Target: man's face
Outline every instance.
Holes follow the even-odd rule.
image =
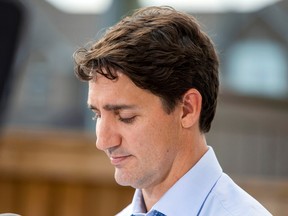
[[[96,144],[97,148],[104,151],[110,159],[115,168],[115,179],[121,185],[128,185],[137,188],[147,188],[152,187],[163,182],[168,175],[171,175],[174,160],[177,156],[180,146],[180,128],[181,110],[180,106],[176,106],[176,110],[168,115],[164,110],[160,98],[149,92],[139,88],[124,74],[118,73],[119,77],[116,81],[110,80],[101,75],[97,75],[97,79],[91,80],[89,83],[88,104],[97,117],[96,126]]]

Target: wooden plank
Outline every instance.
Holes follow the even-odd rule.
[[[57,197],[54,197],[54,206],[55,210],[54,211],[54,215],[59,216],[77,216],[84,215],[84,206],[86,191],[84,186],[79,184],[64,184],[57,188],[59,189],[55,195],[57,194]]]
[[[50,188],[48,183],[47,182],[37,181],[37,178],[36,180],[30,181],[23,181],[22,185],[21,186],[21,194],[18,194],[21,196],[20,207],[20,211],[22,215],[37,216],[49,216],[48,214],[48,210],[50,198],[49,196]]]
[[[14,207],[15,199],[14,201],[15,189],[15,183],[9,179],[4,179],[0,178],[0,212],[12,212],[14,211]]]
[[[94,141],[80,133],[77,139],[74,134],[70,136],[70,132],[64,135],[62,133],[50,132],[35,133],[15,132],[15,134],[8,133],[2,137],[0,148],[0,171],[2,175],[14,175],[26,177],[36,176],[38,177],[60,179],[66,178],[67,180],[71,179],[75,180],[76,179],[88,181],[100,181],[104,182],[108,181],[113,182],[113,177],[114,169],[107,158],[105,154],[97,150],[94,146]],[[87,143],[89,139],[92,143]]]

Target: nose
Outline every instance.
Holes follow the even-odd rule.
[[[116,127],[113,122],[114,121],[108,121],[107,119],[101,118],[99,119],[97,119],[96,126],[96,147],[100,150],[104,151],[110,148],[120,145],[121,141],[121,137]]]

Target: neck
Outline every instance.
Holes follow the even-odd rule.
[[[192,136],[190,140],[186,145],[181,145],[181,146],[175,158],[173,165],[168,173],[161,182],[151,186],[147,188],[142,189],[142,192],[146,207],[148,212],[170,188],[182,177],[198,162],[208,149],[206,142],[205,136],[203,134],[199,134],[197,138]],[[191,144],[191,140],[198,141]]]

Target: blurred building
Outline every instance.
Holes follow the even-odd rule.
[[[6,126],[27,127],[49,127],[80,128],[91,127],[91,115],[87,114],[86,103],[86,91],[84,83],[81,84],[75,77],[73,73],[73,52],[78,48],[84,46],[87,42],[96,38],[100,30],[113,24],[124,12],[126,8],[120,2],[116,1],[106,14],[70,14],[60,11],[45,1],[29,0],[22,0],[23,3],[27,10],[29,15],[23,40],[19,51],[22,64],[17,68],[13,93],[7,115],[6,122]]]
[[[196,15],[213,38],[218,49],[221,62],[221,91],[218,109],[212,131],[208,135],[208,140],[217,152],[226,171],[235,175],[270,176],[288,176],[288,168],[283,164],[287,164],[288,140],[288,43],[288,32],[285,22],[288,17],[288,1],[281,1],[275,4],[254,12],[246,13],[200,14]]]
[[[258,11],[247,13],[221,13],[195,14],[202,24],[204,28],[213,39],[218,50],[221,61],[221,93],[218,111],[212,132],[208,136],[216,150],[223,153],[223,162],[229,171],[237,173],[266,174],[273,175],[288,176],[288,169],[281,166],[288,161],[283,153],[288,151],[287,143],[288,89],[288,31],[285,21],[288,17],[288,1],[282,1]],[[46,2],[33,0],[27,0],[23,2],[30,13],[21,52],[22,64],[16,71],[16,77],[6,123],[7,127],[22,127],[37,128],[41,127],[76,128],[86,130],[93,129],[89,112],[86,108],[86,85],[78,81],[73,74],[73,64],[72,55],[75,50],[87,42],[96,38],[99,31],[117,21],[126,11],[129,6],[125,7],[116,1],[110,10],[104,14],[82,14],[78,15],[61,12]],[[260,153],[256,156],[252,154],[250,159],[243,164],[241,152],[250,152],[250,148]],[[230,152],[239,152],[239,161],[231,162],[228,157]],[[252,168],[250,164],[254,159],[256,168]]]
[[[7,185],[11,185],[11,197],[18,195],[18,189],[22,188],[19,193],[25,197],[26,183],[36,184],[50,201],[50,206],[60,206],[60,194],[56,201],[51,198],[59,189],[69,201],[68,193],[73,194],[71,202],[81,201],[77,195],[83,196],[88,191],[91,197],[99,200],[96,208],[91,201],[88,205],[96,211],[102,209],[100,215],[107,215],[107,210],[115,212],[115,208],[109,209],[109,200],[113,197],[115,202],[124,203],[121,197],[122,190],[113,185],[110,189],[106,186],[112,182],[105,179],[113,172],[112,168],[107,168],[103,158],[99,153],[93,152],[93,140],[82,134],[86,131],[93,136],[94,124],[91,120],[92,115],[86,107],[87,85],[78,81],[73,74],[73,53],[76,49],[97,38],[104,28],[114,24],[117,20],[129,11],[139,6],[136,0],[115,0],[110,9],[102,14],[72,14],[61,12],[45,1],[31,0],[22,1],[29,14],[25,27],[26,28],[16,61],[12,93],[6,115],[4,127],[9,131],[4,146],[0,152],[0,180],[6,184],[0,184],[2,190],[9,191]],[[287,179],[288,175],[288,105],[288,31],[287,27],[288,13],[288,1],[281,1],[254,12],[244,13],[237,12],[217,13],[194,13],[206,32],[213,38],[221,60],[221,86],[218,109],[211,131],[207,136],[209,145],[214,148],[225,171],[235,176],[246,177]],[[52,189],[41,181],[33,179],[19,184],[18,174],[29,178],[43,176],[53,180]],[[66,214],[52,210],[45,215],[82,215],[72,212],[70,202],[66,201]],[[26,202],[35,203],[38,192],[37,187]],[[100,194],[98,184],[92,191],[88,188],[95,183],[106,185]],[[42,132],[34,137],[33,132],[50,129],[48,133]],[[69,183],[65,190],[60,187],[66,179]],[[281,194],[286,199],[279,198],[284,206],[288,196]],[[14,207],[9,209],[22,209],[19,203]],[[18,133],[18,129],[30,131],[27,133]],[[84,181],[85,185],[78,186],[79,181]],[[270,206],[276,210],[279,205]],[[91,143],[92,147],[87,147],[87,142]],[[131,199],[126,193],[126,201]],[[27,149],[22,146],[23,143],[27,144]],[[8,178],[11,173],[13,181]],[[73,131],[67,134],[63,131],[68,131]],[[102,199],[104,207],[100,206]],[[4,200],[0,195],[0,202]],[[105,198],[105,203],[100,196]]]
[[[282,1],[258,11],[247,13],[219,13],[195,14],[203,25],[204,30],[208,32],[215,42],[221,61],[221,92],[219,106],[212,132],[208,136],[211,143],[223,157],[223,162],[229,172],[288,176],[288,169],[281,165],[288,162],[283,152],[287,152],[288,104],[288,31],[286,23],[288,16],[288,1]],[[94,40],[99,35],[99,31],[117,21],[126,11],[137,7],[137,4],[132,5],[126,5],[118,1],[104,14],[68,14],[58,10],[45,1],[27,0],[23,2],[29,12],[29,17],[21,52],[22,64],[17,69],[13,92],[6,120],[7,127],[50,128],[71,128],[83,130],[93,130],[93,122],[89,120],[91,116],[86,107],[86,85],[78,81],[73,74],[73,65],[72,54],[79,47],[85,45],[86,41]],[[257,158],[253,153],[246,162],[242,160],[242,156],[251,150],[259,152]],[[229,160],[230,151],[239,153],[239,159]],[[255,159],[254,168],[250,165]]]

